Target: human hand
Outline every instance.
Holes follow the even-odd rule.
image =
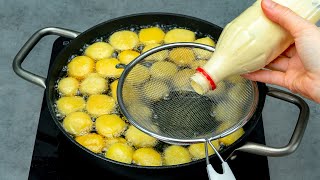
[[[270,0],[262,0],[261,6],[265,14],[268,18],[281,26],[289,32],[292,36],[294,38],[295,44],[291,45],[284,53],[265,67],[267,69],[259,70],[242,76],[248,79],[281,86],[312,100],[320,104],[320,31],[318,27],[299,16],[289,9]]]

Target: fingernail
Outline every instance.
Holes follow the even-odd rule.
[[[276,4],[271,0],[263,0],[266,7],[270,9],[274,8]]]

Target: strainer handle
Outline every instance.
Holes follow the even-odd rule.
[[[295,105],[300,109],[299,117],[295,127],[294,131],[288,144],[282,147],[272,147],[261,144],[250,142],[247,143],[241,147],[236,149],[235,151],[239,151],[246,152],[259,155],[277,157],[284,156],[288,155],[292,153],[297,149],[300,144],[304,134],[308,121],[309,117],[309,113],[310,113],[308,104],[301,98],[298,96],[288,92],[271,87],[268,87],[268,92],[267,94],[272,97],[273,97],[286,101]]]
[[[222,165],[223,173],[224,174],[220,174],[215,171],[211,164],[207,165],[207,171],[209,178],[209,180],[236,180],[236,179],[231,169],[227,163],[225,162],[224,162],[220,165]]]
[[[227,162],[224,161],[220,155],[218,151],[210,141],[206,141],[205,147],[206,159],[207,167],[206,167],[209,179],[210,180],[236,180],[236,179],[232,171]],[[223,172],[222,174],[217,173],[212,166],[209,161],[208,152],[208,144],[210,144],[210,145],[215,152],[216,154],[219,158],[222,164],[221,164]]]
[[[45,78],[28,71],[24,69],[21,65],[27,56],[39,41],[44,37],[48,35],[56,35],[73,39],[77,37],[80,33],[75,31],[56,27],[48,27],[39,30],[33,34],[23,46],[15,57],[12,65],[13,67],[14,72],[22,78],[41,87],[46,88],[46,84],[45,83],[46,79]]]

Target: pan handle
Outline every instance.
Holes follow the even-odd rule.
[[[235,151],[240,151],[259,155],[277,157],[284,156],[288,155],[292,153],[297,149],[300,144],[302,139],[308,122],[309,116],[309,107],[307,103],[301,98],[295,95],[275,88],[269,87],[268,88],[268,93],[267,93],[269,96],[283,100],[293,104],[297,106],[300,110],[299,116],[294,131],[288,144],[282,147],[272,147],[261,144],[254,143],[252,142],[248,142],[242,146],[236,149]]]
[[[14,72],[22,78],[41,87],[46,88],[45,78],[38,75],[32,73],[24,69],[21,65],[27,56],[38,42],[44,37],[48,35],[56,35],[64,37],[73,39],[77,37],[80,33],[76,31],[61,28],[55,27],[48,27],[41,29],[34,33],[29,39],[22,47],[18,53],[15,57],[12,65],[13,67]]]

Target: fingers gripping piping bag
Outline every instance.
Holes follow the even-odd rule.
[[[291,35],[284,29],[277,24],[268,19],[264,14],[261,8],[261,0],[257,0],[254,4],[227,25],[224,29],[218,41],[214,54],[204,66],[198,68],[196,73],[191,78],[191,85],[196,92],[200,94],[204,94],[210,90],[214,90],[217,84],[221,81],[233,75],[239,75],[259,70],[268,64],[290,46],[294,41]],[[320,0],[273,0],[276,2],[291,9],[291,10],[312,23],[316,23],[320,18]]]

